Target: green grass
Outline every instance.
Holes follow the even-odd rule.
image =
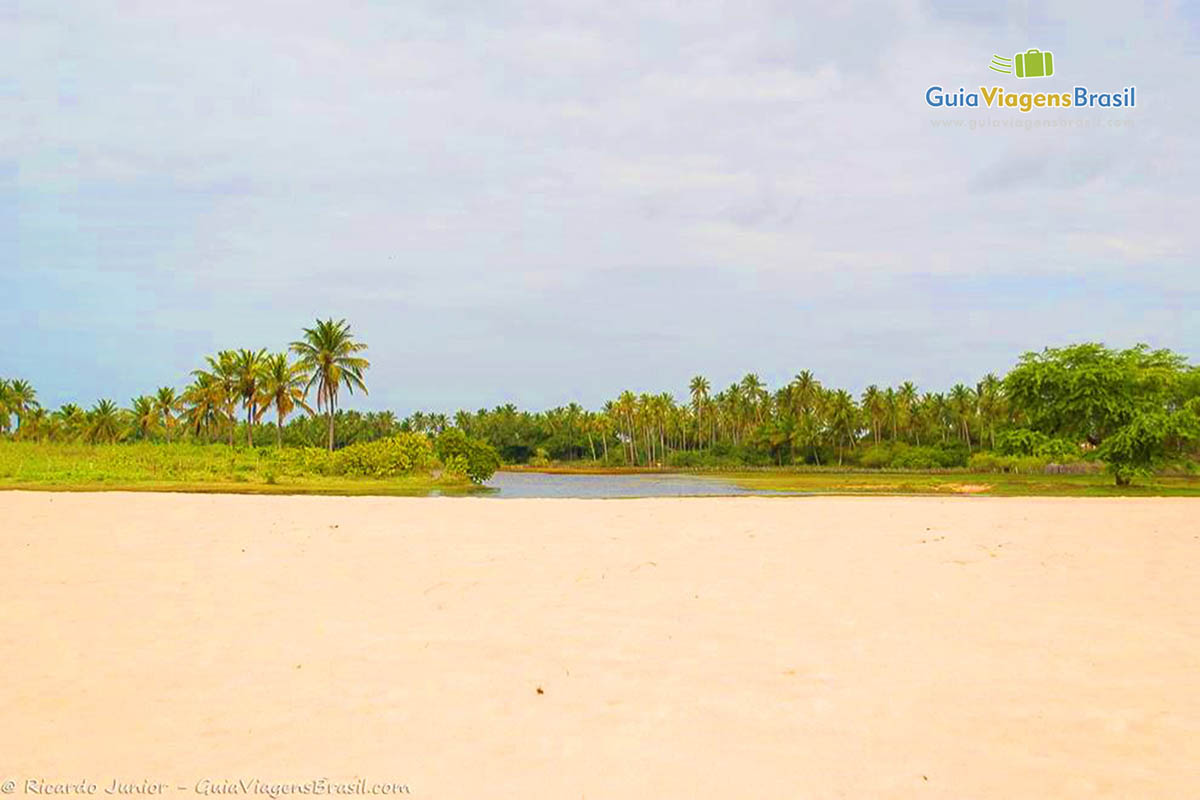
[[[1132,486],[1116,487],[1112,475],[1102,473],[1085,475],[992,473],[949,470],[909,471],[827,467],[765,467],[748,469],[641,467],[607,467],[593,463],[573,464],[559,462],[546,467],[505,467],[506,470],[560,474],[693,474],[729,480],[748,490],[843,494],[975,494],[994,496],[1200,496],[1200,476],[1163,476],[1135,481]]]
[[[964,471],[934,472],[863,472],[761,470],[763,471],[717,473],[747,489],[758,490],[849,494],[972,494],[998,496],[1200,496],[1200,477],[1163,476],[1136,482],[1132,486],[1117,487],[1109,474],[1080,475],[989,473],[975,473]]]
[[[81,444],[0,442],[0,489],[68,491],[147,491],[273,494],[378,495],[422,496],[432,494],[470,494],[478,489],[465,478],[441,478],[425,472],[386,478],[365,478],[300,473],[278,461],[274,448],[230,448],[226,445],[154,444],[85,445]]]
[[[380,495],[423,496],[435,493],[461,495],[484,490],[463,479],[441,479],[426,471],[387,479],[305,474],[293,463],[286,467],[273,448],[230,448],[224,445],[154,444],[91,445],[0,441],[0,490],[111,491],[115,490],[266,494]],[[528,471],[602,474],[645,472],[674,472],[723,478],[751,490],[843,494],[977,494],[997,496],[1200,496],[1200,476],[1162,476],[1117,488],[1108,474],[1068,475],[975,473],[964,471],[909,472],[796,468],[770,468],[735,470],[687,470],[556,466]]]

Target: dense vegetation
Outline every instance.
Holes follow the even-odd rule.
[[[133,399],[127,409],[106,398],[98,401],[88,410],[69,403],[51,414],[39,405],[35,389],[26,380],[0,380],[0,433],[25,442],[62,442],[94,445],[156,442],[173,446],[226,442],[229,451],[242,440],[250,451],[269,442],[275,452],[253,465],[264,469],[264,475],[391,478],[437,469],[449,479],[458,475],[480,484],[493,474],[500,458],[486,443],[468,439],[459,430],[431,436],[395,425],[390,416],[381,418],[368,436],[359,436],[346,447],[335,448],[340,390],[367,392],[364,376],[370,362],[360,355],[368,346],[355,339],[347,322],[328,319],[304,329],[302,338],[290,344],[288,352],[270,353],[265,349],[226,350],[205,358],[205,366],[192,372],[193,381],[180,393],[168,385]],[[104,455],[100,460],[129,480],[143,480],[162,472],[172,479],[183,473],[224,474],[193,449],[160,459],[143,451],[139,461]],[[299,447],[285,447],[285,421],[299,408],[310,415],[289,425],[288,443]],[[97,456],[83,453],[84,461],[94,466]],[[273,425],[264,421],[273,413]]]
[[[801,465],[899,469],[965,469],[998,472],[1088,471],[1107,468],[1120,485],[1168,466],[1191,472],[1197,463],[1200,440],[1200,370],[1175,353],[1141,346],[1120,351],[1089,343],[1025,354],[1003,379],[990,373],[972,386],[959,383],[946,392],[922,392],[910,381],[895,387],[868,386],[857,399],[847,390],[823,386],[810,372],[802,371],[787,385],[771,390],[753,373],[715,394],[705,377],[692,378],[685,402],[666,394],[622,393],[595,412],[574,404],[542,412],[521,411],[512,405],[448,415],[418,412],[402,420],[390,412],[361,413],[339,409],[339,390],[366,392],[364,345],[355,340],[346,323],[318,321],[287,353],[243,350],[219,352],[192,374],[193,382],[177,395],[171,386],[134,399],[126,410],[104,399],[86,411],[69,403],[51,414],[38,405],[33,387],[21,380],[0,382],[0,428],[13,438],[34,441],[246,442],[246,447],[323,448],[345,463],[359,463],[342,453],[376,442],[414,442],[401,436],[414,434],[430,444],[431,461],[481,482],[501,463],[546,466],[555,461],[614,467],[735,468],[748,466]]]

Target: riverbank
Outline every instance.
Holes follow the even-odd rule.
[[[417,499],[0,493],[0,556],[7,568],[0,595],[5,625],[0,651],[8,675],[0,731],[7,779],[158,781],[192,787],[202,780],[399,782],[417,797],[808,797],[1178,797],[1195,787],[1200,756],[1200,699],[1192,689],[1200,664],[1200,604],[1191,567],[1200,551],[1193,501],[1178,499],[750,498],[610,501],[524,500],[496,503]]]

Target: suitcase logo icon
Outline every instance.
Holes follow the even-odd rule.
[[[1054,69],[1053,57],[1051,51],[1041,51],[1035,48],[1028,50],[1024,53],[1018,53],[1011,58],[993,55],[989,68],[994,71],[1014,75],[1019,78],[1049,77],[1053,75]]]

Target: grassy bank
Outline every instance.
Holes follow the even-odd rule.
[[[307,472],[296,459],[284,459],[275,448],[230,448],[224,445],[156,444],[95,445],[4,442],[0,444],[0,489],[79,491],[161,491],[266,494],[391,495],[467,494],[479,490],[465,477],[441,477],[429,470],[415,470],[411,473],[387,478],[351,477]]]
[[[998,496],[1200,496],[1200,476],[1161,475],[1137,481],[1129,486],[1117,487],[1108,473],[1078,474],[1013,473],[985,472],[956,469],[919,470],[875,470],[863,468],[809,467],[713,468],[609,467],[589,463],[582,465],[557,464],[545,467],[505,466],[506,471],[565,475],[689,474],[729,480],[744,488],[755,491],[856,494],[976,494]]]
[[[750,472],[730,472],[721,475],[746,489],[765,491],[811,492],[866,494],[973,494],[995,496],[1200,496],[1200,476],[1160,476],[1127,486],[1117,487],[1108,474],[1074,475],[1044,474],[984,473],[960,471],[914,472],[867,472],[761,470]]]

